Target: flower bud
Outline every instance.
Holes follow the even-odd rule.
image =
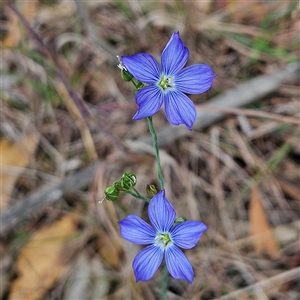
[[[153,197],[154,196],[157,194],[157,190],[155,186],[156,185],[147,185],[146,192],[146,194]]]
[[[123,190],[121,183],[121,181],[119,180],[114,182],[113,182],[112,186],[119,192]]]
[[[106,199],[110,201],[114,201],[117,200],[117,199],[119,195],[119,190],[113,185],[111,186],[106,188],[104,192],[105,196]]]
[[[137,180],[135,175],[131,173],[124,173],[121,178],[120,183],[121,181],[121,186],[124,190],[128,190],[136,185]]]

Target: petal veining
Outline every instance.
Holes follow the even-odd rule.
[[[199,94],[204,92],[211,88],[213,81],[216,76],[213,71],[211,67],[205,64],[197,64],[185,68],[179,72],[176,76],[175,83],[177,89],[182,92],[190,94]]]
[[[158,87],[154,85],[152,86],[147,86],[139,90],[136,96],[136,102],[139,106],[139,108],[133,118],[134,120],[138,120],[146,117],[154,115],[161,107],[163,102],[164,96],[162,90]]]
[[[180,249],[175,246],[171,247],[169,247],[165,252],[166,265],[171,275],[176,279],[184,279],[191,283],[193,283],[192,282],[194,278],[194,272],[192,267],[189,261],[185,255]]]
[[[170,234],[171,232],[172,239],[175,245],[176,245],[181,248],[186,249],[190,249],[196,246],[202,234],[206,229],[207,231],[207,226],[203,223],[198,221],[194,221],[193,220],[189,221],[186,221],[179,224],[172,228]]]
[[[196,111],[194,103],[189,99],[186,95],[179,91],[174,90],[167,93],[166,94],[164,103],[166,116],[168,120],[171,124],[176,125],[185,124],[190,131],[196,118]]]
[[[158,81],[160,74],[160,69],[158,64],[154,57],[148,54],[144,53],[139,53],[141,54],[137,54],[130,56],[122,56],[122,62],[123,64],[127,69],[135,78],[144,83],[150,84],[154,84]]]
[[[181,39],[180,40],[179,32],[175,32],[177,33],[173,33],[169,41],[165,47],[162,53],[161,60],[162,69],[163,73],[167,75],[171,75],[175,74],[184,67],[184,66],[187,62],[189,54],[189,50],[188,49],[183,43]]]
[[[151,200],[149,204],[148,211],[148,215],[151,222],[157,231],[164,232],[168,232],[174,222],[176,217],[176,213],[172,205],[165,197],[165,192],[166,191],[162,190],[154,196]]]
[[[128,241],[137,244],[147,245],[148,244],[152,244],[154,241],[156,233],[154,229],[147,223],[139,217],[135,215],[131,214],[124,219],[118,222],[120,226],[120,233],[123,238]]]
[[[153,276],[159,267],[162,261],[164,252],[161,248],[153,245],[150,245],[145,248],[138,253],[134,259],[132,266],[136,278],[136,282],[141,281],[146,281],[153,277]]]

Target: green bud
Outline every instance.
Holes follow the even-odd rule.
[[[105,198],[110,201],[114,201],[117,200],[117,199],[119,195],[119,191],[114,185],[112,186],[111,186],[105,189],[104,194],[105,194]]]
[[[147,185],[146,192],[147,195],[151,196],[155,196],[157,194],[157,190],[155,186],[156,185]]]
[[[121,77],[124,81],[129,82],[132,80],[133,76],[133,75],[126,70],[122,69],[121,72]]]
[[[113,182],[112,186],[119,192],[123,190],[121,183],[121,181],[119,180],[114,182]]]
[[[124,190],[128,190],[136,185],[137,180],[135,175],[131,173],[124,173],[121,178],[121,185]]]
[[[181,217],[176,218],[173,225],[174,225],[174,226],[184,222],[188,219],[187,218],[183,216],[179,216]]]

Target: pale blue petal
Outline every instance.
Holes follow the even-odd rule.
[[[181,248],[186,249],[190,249],[196,246],[203,232],[209,228],[203,223],[198,221],[194,221],[192,220],[190,221],[186,221],[179,224],[172,228],[170,232],[174,244]]]
[[[141,54],[137,54],[130,56],[122,56],[122,62],[123,64],[130,73],[138,80],[144,83],[150,84],[154,84],[159,80],[160,74],[160,69],[158,64],[154,57],[148,54],[144,53],[139,53]]]
[[[157,231],[162,232],[168,232],[174,222],[176,217],[176,213],[172,205],[165,197],[165,190],[162,190],[154,196],[151,200],[149,204],[148,211],[148,215],[151,222]]]
[[[162,70],[165,75],[173,75],[177,73],[178,71],[182,69],[187,62],[189,54],[189,51],[187,47],[185,47],[181,39],[180,40],[179,32],[175,32],[177,33],[173,33],[169,41],[164,49],[162,53],[161,60]]]
[[[185,124],[190,131],[196,118],[196,111],[194,103],[184,94],[179,91],[173,90],[166,93],[164,104],[166,116],[168,121],[172,124],[175,125]]]
[[[183,69],[176,75],[175,80],[175,84],[177,89],[182,92],[190,94],[199,94],[204,92],[211,88],[213,81],[216,76],[210,66],[203,64],[196,64]]]
[[[122,237],[126,240],[135,244],[140,244],[144,245],[151,244],[155,241],[154,240],[156,233],[154,229],[152,227],[139,217],[135,215],[131,214],[124,219],[118,222],[120,226],[120,233]]]
[[[175,246],[170,246],[165,252],[166,265],[172,277],[176,279],[182,279],[187,280],[191,284],[194,278],[194,274],[193,269],[189,261],[185,255],[180,249]]]
[[[136,282],[141,281],[146,281],[152,278],[155,273],[159,267],[162,261],[164,252],[163,251],[160,247],[152,245],[150,245],[140,251],[134,259],[132,266],[136,278]]]
[[[163,93],[159,87],[155,86],[147,86],[139,90],[136,96],[136,103],[138,104],[139,108],[133,118],[135,120],[139,120],[146,117],[154,115],[161,107],[163,102],[164,97]]]

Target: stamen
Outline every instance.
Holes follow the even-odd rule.
[[[173,243],[171,238],[169,234],[170,233],[158,233],[155,238],[155,243],[153,244],[161,247],[164,249],[169,246]]]
[[[173,76],[168,77],[165,75],[161,75],[160,79],[158,83],[158,87],[159,86],[165,91],[169,89],[170,89],[174,88],[175,84],[174,85],[174,80]]]

